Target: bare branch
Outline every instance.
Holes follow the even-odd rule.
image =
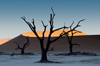
[[[34,22],[34,18],[32,22],[33,26],[28,22],[26,21],[25,17],[21,17],[28,25],[35,35],[36,35],[39,40],[41,40],[36,31],[36,28]]]
[[[27,18],[24,16],[20,18],[24,19],[22,20],[25,20]],[[27,22],[26,20],[25,22]]]
[[[12,43],[16,43],[18,47],[14,50],[21,49],[23,48],[20,48],[19,44],[15,41]]]
[[[41,21],[45,29],[48,25],[44,25],[44,23],[45,22]]]
[[[44,36],[46,29],[46,27],[49,25],[44,25],[43,21],[41,21],[44,27],[44,30],[42,36],[43,34],[42,38],[42,41],[44,41]]]
[[[23,48],[27,48],[26,47],[29,42],[29,37],[25,37],[27,41],[23,46]]]
[[[85,20],[84,18],[82,21],[81,19],[78,23],[79,26],[79,23]]]
[[[74,25],[74,21],[73,21],[70,27],[70,31],[72,28],[73,23]]]
[[[21,17],[28,25],[31,29],[33,32],[35,28],[28,22],[27,22],[25,17]]]
[[[80,27],[79,23],[80,25],[80,21],[81,22],[85,20],[85,19],[81,20],[80,20],[76,26],[72,29],[70,30],[74,30],[78,27]]]
[[[80,20],[76,26],[72,29],[66,32],[65,31],[63,35],[66,35],[70,32],[75,31],[73,30],[77,31],[75,30],[78,26],[79,27],[80,22],[84,21],[85,19],[81,20]],[[73,24],[73,23],[72,22],[72,24]]]
[[[43,21],[41,21],[44,27],[44,30],[43,35],[45,33],[46,29],[46,27],[49,25],[44,25]]]
[[[54,27],[53,25],[53,21],[55,14],[52,7],[51,6],[52,13],[53,11],[53,17],[51,13],[50,15],[50,22],[49,20],[50,24],[50,32],[52,32]]]
[[[34,19],[32,19],[32,23],[34,27],[36,27],[34,21]]]
[[[24,16],[20,18],[22,18],[26,23],[30,23],[26,21],[26,17]]]
[[[65,31],[64,30],[65,30],[65,28],[69,28],[69,27],[67,27],[64,25],[65,26],[54,30],[52,33],[58,30],[63,29],[63,32],[58,37],[51,41],[51,43],[59,39],[60,37],[62,37]],[[64,28],[64,29],[63,28]]]
[[[79,33],[83,33],[81,31],[73,30],[76,31],[72,34]]]
[[[50,41],[50,44],[56,41],[61,37],[63,36],[62,33],[58,36],[60,37],[55,38],[54,40]]]
[[[51,9],[53,13],[53,20],[55,15],[55,14],[52,7],[51,8]]]
[[[53,21],[52,14],[50,14],[50,22],[49,20],[50,26],[50,32],[52,32],[54,27],[53,25]]]
[[[29,46],[31,42],[29,43],[25,46],[25,48]]]
[[[68,29],[70,27],[63,26],[65,27],[58,28],[54,30],[53,31],[53,32],[61,29],[66,29],[64,28]]]

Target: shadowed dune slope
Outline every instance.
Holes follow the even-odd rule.
[[[59,31],[55,31],[51,36],[52,37],[56,37],[60,35],[61,32],[62,34],[63,30],[57,30]],[[34,33],[32,32],[27,32],[22,34],[23,36],[36,37]],[[73,35],[75,36],[84,35],[88,35],[86,33],[82,32],[83,33],[77,33]],[[43,31],[37,31],[38,34],[41,38],[42,36]],[[51,31],[46,31],[45,33],[45,37],[49,37],[48,36],[50,32]],[[65,30],[65,32],[69,31],[70,30]],[[69,33],[69,37],[71,34],[72,33]]]
[[[76,51],[78,51],[85,52],[83,51],[88,52],[95,52],[99,53],[100,51],[100,35],[87,35],[83,36],[74,36],[73,41],[73,43],[76,43],[82,45],[80,46],[74,46],[73,50]],[[5,52],[20,52],[20,50],[16,50],[14,49],[18,46],[14,43],[13,42],[13,41],[17,41],[20,45],[21,47],[26,41],[26,40],[25,36],[21,35],[18,36],[11,40],[1,45],[0,46],[0,51]],[[65,38],[61,38],[53,43],[51,45],[52,48],[54,45],[54,48],[55,46],[54,51],[49,51],[52,52],[69,52],[69,46],[66,36]],[[31,42],[29,46],[29,47],[26,48],[26,52],[40,52],[41,51],[40,48],[39,40],[35,37],[29,37],[30,42]],[[44,43],[46,43],[47,37],[45,37],[45,39]],[[51,40],[56,38],[57,37],[52,37]]]

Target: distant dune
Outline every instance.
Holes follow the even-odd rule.
[[[73,49],[74,51],[89,52],[95,52],[100,53],[100,35],[85,35],[81,36],[74,36],[73,40],[73,44],[74,43],[80,44],[80,46],[74,46]],[[18,42],[21,47],[24,43],[25,45],[26,40],[25,36],[21,35],[18,36],[7,42],[1,45],[0,46],[0,51],[5,52],[20,52],[20,50],[16,50],[14,49],[18,47],[17,46],[14,42],[13,44],[14,41]],[[61,38],[53,43],[52,43],[50,47],[54,47],[52,46],[56,47],[54,49],[54,51],[49,51],[52,52],[69,52],[69,46],[67,38],[65,37],[66,38]],[[29,47],[26,48],[26,52],[40,52],[41,51],[40,48],[40,43],[38,39],[36,38],[38,37],[29,37],[29,41],[31,42],[29,46]],[[48,37],[45,37],[44,44],[46,44],[47,38]],[[52,37],[51,40],[55,39],[57,37]]]
[[[23,36],[36,37],[34,33],[32,32],[27,32],[22,34]],[[50,36],[55,37],[56,37],[60,35],[61,32],[62,34],[63,30],[59,30],[57,31],[56,31]],[[82,32],[83,33],[77,33],[73,35],[75,36],[77,36],[82,35],[80,36],[84,35],[88,35],[86,33]],[[38,34],[41,38],[42,36],[43,31],[37,31]],[[51,31],[46,31],[45,33],[45,37],[49,37],[48,36],[50,32]],[[70,30],[65,30],[66,32]],[[70,32],[69,37],[71,34]]]
[[[36,37],[34,33],[32,32],[27,32],[22,34],[23,36]],[[63,30],[59,30],[55,32],[52,34],[52,37],[56,37],[60,35],[60,32],[61,34]],[[0,45],[12,39],[10,38],[6,38],[8,39],[0,39]],[[82,32],[83,33],[77,33],[73,35],[75,36],[84,35],[88,35],[86,33]],[[41,38],[42,36],[43,31],[37,31],[38,34]],[[50,31],[46,31],[45,33],[45,37],[48,37]],[[67,32],[69,30],[64,30]]]
[[[26,48],[25,52],[40,52],[41,51],[40,47],[40,43],[36,36],[35,36],[33,32],[27,32],[25,33],[24,33],[16,37],[5,43],[1,45],[0,46],[0,51],[5,52],[20,52],[20,50],[16,50],[14,49],[18,47],[17,46],[14,42],[13,44],[14,41],[18,42],[18,43],[22,48],[23,44],[27,43],[26,42],[26,38],[24,37],[29,36],[29,42],[31,42],[29,46],[29,47]],[[88,35],[83,32],[81,33],[76,33],[73,38],[73,43],[76,43],[81,45],[79,46],[75,46],[73,47],[73,51],[89,52],[95,52],[100,53],[100,35]],[[64,38],[61,38],[51,44],[50,47],[54,47],[52,46],[56,47],[54,49],[54,51],[49,51],[52,52],[69,52],[69,45],[68,40],[65,36]],[[61,29],[60,31],[58,31],[54,33],[53,34],[51,38],[51,40],[55,39],[62,31]],[[46,45],[48,37],[47,37],[49,33],[49,31],[46,31],[44,41],[44,45]],[[40,37],[42,37],[42,32],[44,31],[37,31]]]
[[[0,45],[9,41],[10,39],[11,41],[11,38],[7,38],[5,39],[0,39]]]

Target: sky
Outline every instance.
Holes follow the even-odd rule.
[[[44,21],[45,25],[48,25],[47,30],[49,30],[49,26],[50,14],[52,13],[51,8],[52,7],[56,15],[55,14],[54,25],[54,29],[64,26],[64,22],[66,26],[70,26],[74,20],[74,22],[75,22],[73,26],[73,27],[77,24],[79,20],[85,19],[86,20],[80,23],[81,27],[78,27],[77,30],[79,30],[89,35],[99,35],[100,33],[100,0],[0,0],[0,39],[11,38],[13,38],[20,35],[21,34],[26,32],[30,32],[31,31],[27,24],[19,17],[25,16],[27,21],[31,22],[34,17],[36,28],[37,31],[43,31],[44,29],[42,24],[41,21],[42,20]]]

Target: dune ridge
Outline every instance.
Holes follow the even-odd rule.
[[[61,32],[62,34],[63,30],[57,30],[59,31],[55,31],[51,36],[52,37],[56,37],[60,35]],[[32,32],[27,32],[22,34],[23,36],[36,37],[34,33]],[[88,35],[86,33],[82,32],[83,33],[77,33],[73,35],[75,36]],[[37,31],[37,32],[39,36],[39,37],[43,37],[42,36],[43,31]],[[49,37],[48,36],[50,32],[51,31],[46,31],[45,33],[45,37]],[[71,36],[71,33],[69,33],[69,36]],[[66,32],[70,30],[65,30]]]
[[[22,33],[23,36],[34,37],[36,37],[34,33],[32,32],[25,32],[27,33]],[[62,34],[63,30],[57,30],[59,31],[55,31],[51,36],[52,37],[56,37],[60,35],[61,32]],[[11,39],[12,38],[9,38],[5,39],[0,39],[0,45],[4,44],[6,42],[10,41]],[[82,32],[83,33],[77,33],[73,35],[75,36],[88,35],[86,33]],[[37,32],[39,36],[39,37],[43,37],[42,36],[43,31],[37,31]],[[46,31],[45,33],[45,37],[48,37],[50,31]],[[66,32],[70,30],[65,30]],[[71,34],[68,35],[71,36]]]
[[[73,39],[73,43],[81,44],[79,45],[81,46],[75,46],[73,47],[73,51],[89,52],[95,52],[100,53],[100,35],[85,35],[81,36],[74,36]],[[16,50],[14,49],[18,47],[17,46],[14,42],[13,44],[14,41],[18,42],[20,46],[23,46],[24,43],[26,43],[26,39],[25,36],[21,35],[18,36],[7,42],[1,45],[0,46],[0,51],[5,52],[20,52],[20,50]],[[55,50],[50,52],[69,52],[69,46],[68,41],[66,37],[62,38],[61,38],[51,44],[50,47],[54,47],[52,46],[56,47],[53,49]],[[36,38],[38,37],[29,37],[29,42],[31,42],[29,46],[29,48],[28,46],[25,50],[25,52],[41,52],[40,45],[40,43],[38,39]],[[48,37],[45,37],[44,39],[44,43],[45,45]],[[51,40],[57,38],[55,37],[51,37]]]

